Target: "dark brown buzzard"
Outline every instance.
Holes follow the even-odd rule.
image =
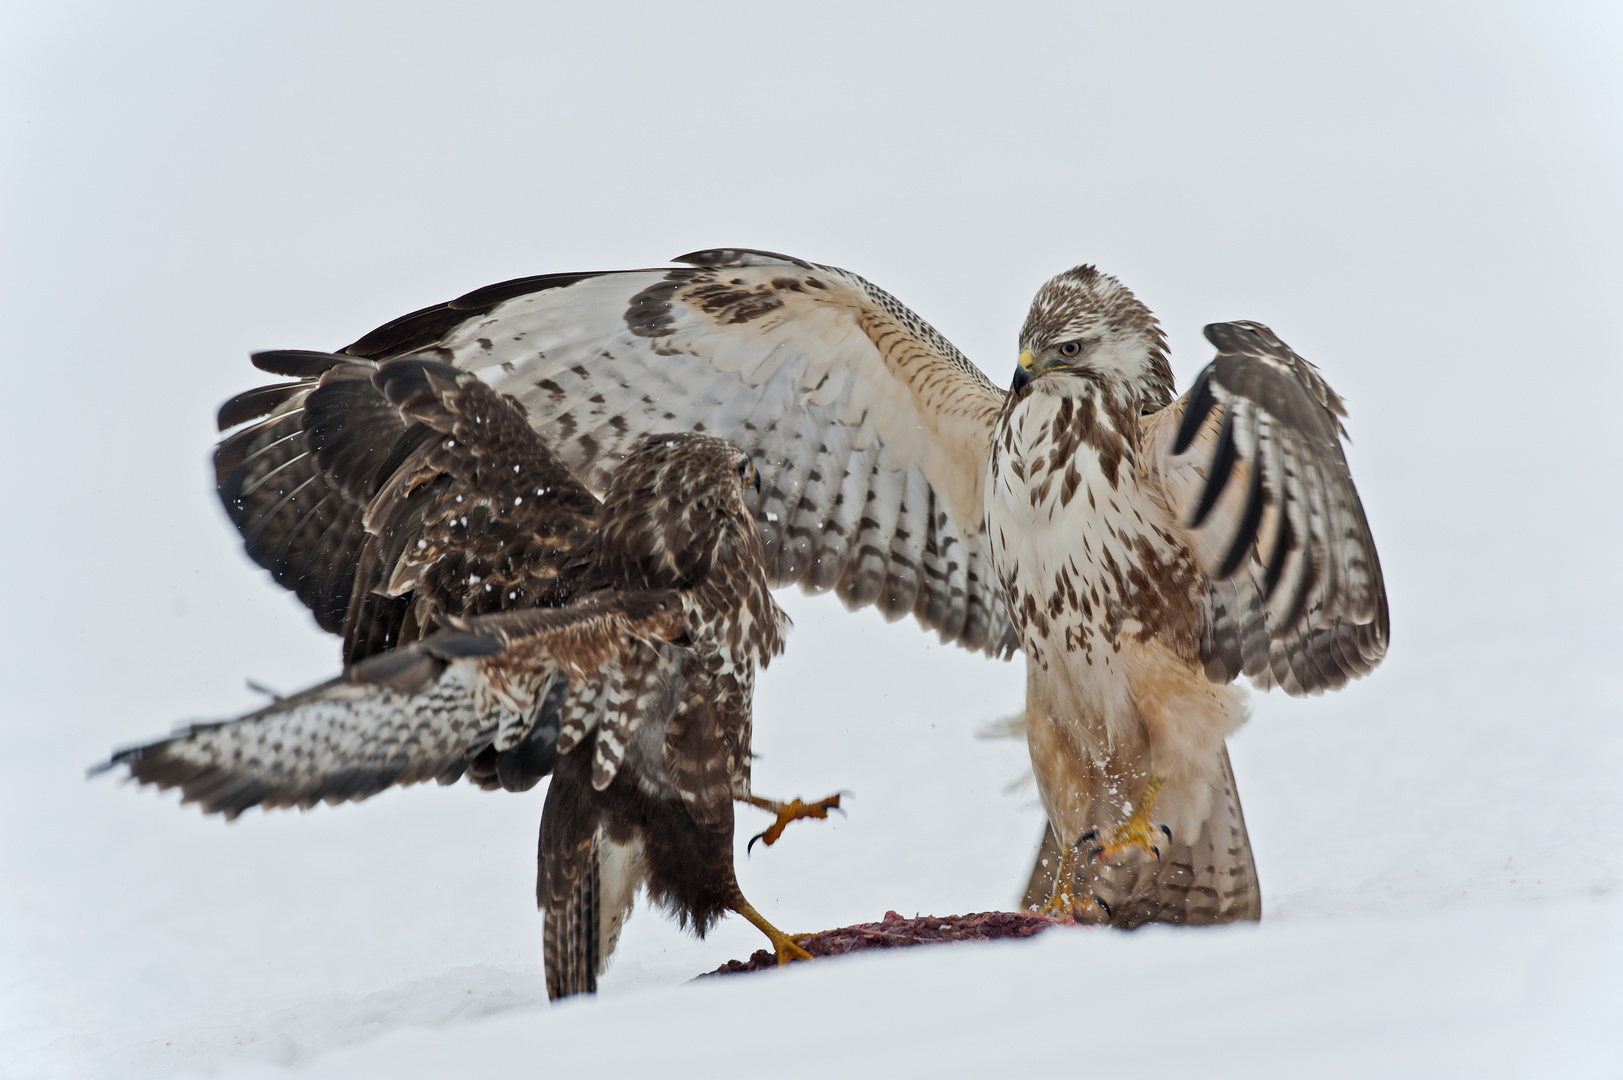
[[[728,910],[742,914],[767,934],[782,959],[807,955],[752,908],[739,890],[732,866],[734,799],[781,811],[779,825],[793,816],[821,816],[838,801],[784,807],[750,794],[751,705],[756,671],[782,650],[788,619],[769,595],[760,538],[742,495],[758,477],[748,456],[720,438],[691,433],[642,437],[614,470],[601,503],[559,462],[516,405],[473,376],[431,359],[370,362],[315,352],[258,357],[260,364],[302,380],[236,399],[221,410],[222,426],[264,418],[221,444],[221,478],[252,551],[275,543],[278,558],[308,567],[304,543],[349,542],[345,604],[317,609],[346,636],[344,675],[233,721],[193,725],[169,738],[118,753],[108,764],[231,818],[250,807],[302,807],[363,799],[390,786],[468,778],[482,787],[525,790],[552,773],[541,829],[537,900],[544,911],[547,986],[552,997],[592,990],[639,886],[701,936]],[[301,491],[321,485],[321,505],[346,514],[352,532],[310,534],[281,527],[293,498],[271,484],[293,449],[316,469]]]

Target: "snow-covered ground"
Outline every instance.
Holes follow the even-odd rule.
[[[1618,296],[1623,296],[1623,27],[1609,8],[1399,6],[1329,15],[1316,8],[950,8],[563,7],[17,5],[0,32],[0,297],[6,330],[0,571],[6,602],[0,768],[0,1077],[566,1075],[572,1066],[690,1075],[742,1068],[768,1075],[1084,1075],[1113,1066],[1149,1077],[1623,1075],[1623,618]],[[1024,305],[1044,277],[1082,259],[1121,275],[1165,321],[1181,386],[1206,359],[1202,322],[1258,317],[1316,362],[1350,403],[1351,463],[1380,546],[1393,607],[1393,652],[1375,676],[1324,699],[1262,696],[1231,748],[1265,893],[1262,925],[1216,930],[1054,931],[1035,940],[831,959],[765,976],[688,981],[763,940],[734,919],[701,943],[639,909],[595,1000],[546,1004],[532,882],[542,789],[518,796],[430,786],[306,814],[250,814],[231,826],[82,770],[115,746],[254,704],[244,678],[289,690],[330,674],[336,647],[242,555],[208,488],[212,408],[256,379],[250,348],[336,345],[405,310],[519,273],[647,263],[716,243],[746,243],[850,266],[896,292],[1004,382]],[[745,893],[780,926],[804,931],[913,912],[951,914],[1013,905],[1041,827],[1019,744],[976,734],[1021,704],[1020,667],[967,657],[902,624],[791,594],[796,630],[757,694],[757,789],[777,795],[854,791],[848,820],[805,823],[738,864]]]

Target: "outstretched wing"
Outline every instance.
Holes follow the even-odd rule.
[[[661,679],[679,688],[683,657],[684,609],[679,597],[668,590],[592,596],[565,608],[516,611],[470,619],[465,629],[447,630],[357,664],[340,677],[232,721],[191,725],[171,737],[117,753],[101,769],[124,765],[138,782],[181,788],[183,799],[232,818],[251,806],[308,808],[319,802],[360,801],[389,787],[427,781],[454,782],[483,755],[508,756],[506,767],[534,780],[551,771],[560,752],[560,738],[573,725],[584,734],[608,724],[627,733],[675,707],[675,688],[664,695],[628,692]],[[592,782],[606,769],[610,779],[619,762],[612,740],[599,739]]]
[[[407,359],[379,364],[331,354],[285,353],[257,356],[260,365],[307,375],[305,381],[241,395],[221,409],[222,425],[238,422],[267,407],[271,415],[224,440],[216,454],[222,498],[244,534],[249,553],[312,606],[324,626],[344,633],[346,661],[354,662],[427,632],[435,620],[537,604],[557,604],[568,598],[560,579],[583,525],[597,510],[597,500],[572,477],[526,422],[520,408],[471,375],[434,361]]]
[[[1182,398],[1145,420],[1144,480],[1170,507],[1208,583],[1201,652],[1210,679],[1225,684],[1243,673],[1264,689],[1276,685],[1297,696],[1333,689],[1372,670],[1385,655],[1389,633],[1388,608],[1378,555],[1341,447],[1343,404],[1317,370],[1259,323],[1210,324],[1204,331],[1219,353]]]
[[[362,519],[369,496],[363,491],[349,492],[315,463],[314,449],[304,429],[306,402],[322,374],[345,359],[325,353],[286,351],[255,355],[254,364],[271,373],[294,376],[296,380],[256,388],[232,398],[219,409],[218,422],[221,432],[247,424],[221,441],[214,453],[217,491],[229,517],[242,535],[247,554],[310,608],[322,629],[342,634],[354,589],[354,574],[365,535]],[[355,423],[382,426],[389,430],[384,446],[391,447],[404,429],[397,416],[380,397],[368,395]]]
[[[754,504],[773,586],[798,584],[812,593],[832,589],[851,607],[874,604],[890,619],[911,613],[947,640],[993,653],[1011,653],[1016,643],[989,567],[980,487],[1002,393],[930,326],[886,293],[848,272],[767,253],[722,249],[683,256],[681,268],[540,277],[502,283],[394,321],[343,350],[373,360],[416,354],[471,371],[524,404],[531,422],[570,469],[601,493],[615,464],[641,435],[685,428],[712,433],[748,451],[761,473],[764,491]]]

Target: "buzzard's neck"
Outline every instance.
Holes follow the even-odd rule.
[[[733,667],[739,670],[763,667],[784,648],[788,619],[772,598],[764,575],[751,566],[747,571],[737,561],[718,566],[691,594],[690,611],[697,615],[703,625],[701,633],[715,638],[715,648],[729,658]]]
[[[1064,476],[1079,451],[1090,448],[1098,457],[1100,473],[1113,490],[1123,482],[1122,470],[1135,468],[1140,442],[1139,415],[1142,397],[1137,387],[1121,378],[1088,370],[1052,372],[1039,377],[1017,394],[1010,394],[1004,404],[994,440],[996,455],[1027,474],[1025,479],[1036,482],[1038,470],[1047,476]]]

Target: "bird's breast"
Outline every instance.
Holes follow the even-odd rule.
[[[1042,667],[1059,662],[1081,675],[1091,669],[1120,668],[1119,654],[1128,643],[1161,636],[1179,654],[1193,655],[1198,646],[1195,566],[1174,534],[1163,508],[1138,485],[1132,440],[1117,430],[1116,420],[1094,396],[1042,393],[1034,391],[1001,415],[988,465],[986,508],[992,558],[1009,612],[1029,656]]]

